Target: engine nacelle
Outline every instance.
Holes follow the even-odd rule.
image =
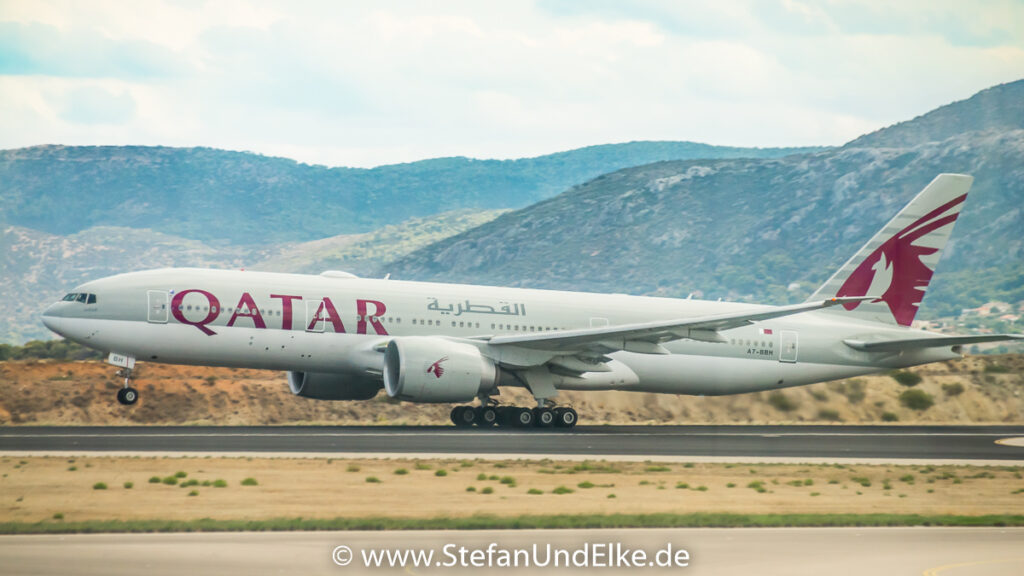
[[[293,394],[308,398],[323,400],[366,400],[374,397],[381,388],[380,382],[369,378],[361,379],[341,374],[298,372],[292,371],[287,373],[289,388]]]
[[[475,346],[450,341],[434,337],[400,337],[392,340],[386,349],[383,376],[385,390],[390,397],[417,402],[432,403],[462,402],[472,400],[481,392],[491,390],[498,380],[498,370],[494,363],[484,357]]]

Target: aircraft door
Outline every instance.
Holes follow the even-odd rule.
[[[148,307],[147,320],[151,323],[168,323],[168,292],[164,291],[151,290],[147,291],[148,301]]]
[[[321,307],[323,304],[323,300],[306,300],[305,303],[306,310],[304,327],[307,332],[313,332],[320,333],[324,332],[327,321],[322,318],[317,322],[318,311],[322,313]]]
[[[780,344],[779,361],[793,363],[797,362],[798,348],[798,333],[794,331],[787,331],[783,330],[780,335]]]

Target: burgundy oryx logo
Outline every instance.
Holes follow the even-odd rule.
[[[959,214],[959,205],[967,198],[964,194],[931,211],[891,237],[861,262],[838,291],[836,295],[840,297],[851,296],[880,295],[879,299],[887,304],[897,323],[908,327],[913,320],[934,271],[920,259],[935,253],[939,249],[916,244],[917,241],[937,230],[954,222]],[[860,301],[842,305],[848,310],[858,308]]]
[[[444,373],[444,369],[441,365],[441,363],[447,361],[449,358],[445,356],[436,361],[429,366],[426,371],[429,374],[434,374],[436,378],[440,378]]]

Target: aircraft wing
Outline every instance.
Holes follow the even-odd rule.
[[[727,342],[718,332],[751,324],[758,321],[781,317],[853,302],[874,299],[874,297],[855,297],[851,298],[833,298],[822,301],[748,311],[670,320],[583,329],[491,337],[488,343],[494,346],[515,346],[533,349],[561,352],[592,350],[604,353],[622,350],[641,353],[662,354],[669,352],[659,345],[664,342],[681,339],[690,339],[711,342]]]
[[[869,352],[898,352],[924,348],[941,347],[1012,340],[1024,340],[1024,335],[1004,334],[995,334],[993,335],[965,336],[951,336],[945,337],[941,336],[909,339],[883,340],[876,341],[872,340],[856,340],[852,339],[844,340],[844,343],[854,349]]]

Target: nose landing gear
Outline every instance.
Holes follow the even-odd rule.
[[[135,404],[139,398],[139,394],[137,390],[131,386],[131,380],[132,368],[124,368],[116,374],[119,376],[123,376],[125,380],[124,387],[117,392],[117,399],[120,404],[129,406]]]

